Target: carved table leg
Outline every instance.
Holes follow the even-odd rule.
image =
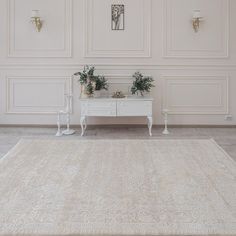
[[[80,118],[81,132],[81,136],[83,136],[86,128],[86,118],[87,117],[83,116]]]
[[[148,123],[149,135],[152,136],[152,128],[153,120],[152,116],[149,116],[147,117]]]
[[[63,135],[62,131],[61,130],[61,114],[63,114],[63,111],[59,111],[57,117],[57,125],[58,129],[57,132],[55,136],[59,137]]]
[[[84,131],[86,131],[87,127],[87,117],[85,117],[84,124],[85,124]]]

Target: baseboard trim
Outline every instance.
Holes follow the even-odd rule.
[[[168,125],[169,128],[236,128],[236,125],[211,125],[206,124],[202,125]],[[164,127],[163,125],[162,127]]]
[[[189,125],[171,124],[167,126],[170,128],[236,128],[236,125],[210,125],[206,124],[202,125]],[[0,128],[57,128],[57,126],[55,125],[51,125],[33,124],[23,124],[25,125],[17,124],[0,124]],[[97,128],[116,128],[127,127],[131,128],[146,127],[146,125],[142,124],[102,124],[100,125],[96,124],[92,124],[88,126],[90,127]],[[162,128],[165,126],[163,125],[153,125],[153,128]],[[71,128],[80,128],[80,125],[71,125]]]

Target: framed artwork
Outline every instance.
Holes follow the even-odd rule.
[[[112,4],[111,7],[111,14],[112,18],[111,27],[112,30],[124,30],[124,11],[125,13],[124,5],[122,4]]]

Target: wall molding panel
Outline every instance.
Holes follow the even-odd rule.
[[[132,75],[128,74],[104,74],[105,78],[108,80],[109,88],[109,93],[111,94],[117,91],[117,90],[122,91],[127,94],[130,94],[130,91],[129,91],[132,85],[132,81],[133,81]],[[104,93],[106,93],[105,90]]]
[[[141,16],[137,17],[142,19],[142,21],[138,28],[141,28],[140,34],[134,35],[132,33],[126,36],[125,31],[121,33],[125,36],[122,36],[119,41],[115,39],[114,35],[116,32],[111,30],[109,26],[107,26],[108,32],[104,31],[108,37],[102,38],[104,36],[101,33],[97,36],[94,31],[100,24],[94,25],[95,21],[97,23],[94,17],[96,11],[95,6],[95,0],[84,0],[85,10],[85,24],[84,53],[84,57],[93,58],[147,58],[151,57],[151,0],[138,0],[119,2],[125,4],[126,9],[128,4],[140,2]],[[127,43],[131,45],[138,38],[142,39],[139,47],[135,48],[131,48],[125,49]],[[108,48],[108,44],[112,42],[114,39],[114,44],[111,46],[115,47],[115,44],[121,44],[119,49]],[[111,5],[111,1],[105,0],[109,9]],[[102,42],[97,43],[93,40],[98,40],[100,37]],[[127,17],[128,13],[125,13],[125,17]],[[130,9],[133,6],[129,6]],[[103,28],[104,22],[102,26]],[[127,31],[131,29],[129,28]],[[109,23],[110,25],[110,18]]]
[[[111,84],[128,84],[132,83],[132,75],[128,74],[107,74],[103,75],[108,79],[108,83]]]
[[[30,10],[26,11],[23,11],[24,8],[16,7],[16,4],[24,4],[24,1],[28,4],[28,0],[19,1],[13,0],[8,0],[8,40],[7,38],[8,45],[8,58],[48,58],[52,57],[63,58],[72,57],[72,0],[60,0],[60,5],[58,0],[49,0],[51,1],[56,1],[53,5],[52,11],[49,16],[45,16],[46,20],[42,15],[43,22],[43,26],[40,33],[36,32],[33,26],[30,22]],[[58,9],[61,9],[61,14],[54,16],[53,14],[56,5]],[[40,5],[45,11],[47,1],[41,6],[44,2],[39,1],[39,9]],[[54,21],[57,24],[57,20],[59,25],[58,25],[53,25]],[[59,38],[61,39],[61,42],[57,42]],[[26,43],[31,40],[30,44]],[[40,13],[43,14],[43,9]],[[23,28],[20,31],[19,27]],[[32,2],[32,9],[34,6]],[[57,19],[64,19],[62,21]],[[55,18],[53,21],[53,17]]]
[[[162,76],[163,84],[163,108],[168,109],[170,114],[200,115],[211,115],[218,114],[225,115],[229,113],[229,78],[226,76],[197,76],[195,75],[189,76],[183,75],[185,76]]]
[[[163,58],[197,58],[201,59],[208,58],[216,59],[221,58],[229,58],[229,10],[229,0],[222,0],[212,1],[214,0],[199,1],[198,8],[196,9],[201,9],[203,13],[203,20],[200,24],[200,28],[198,33],[195,33],[192,28],[191,21],[192,14],[194,4],[193,1],[183,0],[178,1],[172,0],[163,0],[164,9],[163,10],[164,21],[163,26]],[[217,5],[217,11],[212,11],[212,5]],[[176,7],[176,4],[181,4],[183,8]],[[216,42],[214,46],[214,42]]]
[[[189,65],[171,64],[161,65],[139,63],[141,64],[134,63],[132,64],[126,63],[127,64],[119,63],[93,63],[93,64],[97,69],[110,70],[145,70],[178,70],[195,70],[193,71],[203,70],[216,71],[214,70],[223,71],[235,71],[236,69],[236,65],[232,65],[214,64],[206,65],[201,64],[197,65],[187,64]],[[10,64],[0,64],[0,69],[6,70],[11,69],[39,69],[70,70],[82,70],[85,64],[86,63],[80,64],[76,64],[72,63],[68,64],[64,63],[58,64],[52,63],[54,64],[35,63],[13,64],[8,63]]]
[[[60,110],[64,110],[66,105],[64,95],[72,92],[72,81],[71,77],[59,76],[6,76],[6,114],[54,114]]]

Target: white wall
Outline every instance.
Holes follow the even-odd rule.
[[[236,1],[230,0],[85,0],[0,0],[0,124],[55,124],[55,111],[64,108],[63,94],[73,89],[74,96],[72,122],[78,125],[80,109],[78,100],[79,94],[79,87],[76,81],[70,84],[70,78],[73,73],[82,69],[83,65],[88,64],[95,65],[99,74],[104,74],[109,79],[112,89],[119,88],[126,89],[132,81],[131,75],[137,70],[154,77],[156,86],[152,91],[152,95],[155,99],[154,106],[154,124],[162,124],[161,111],[163,107],[167,108],[171,111],[170,123],[175,124],[206,124],[229,125],[236,124],[236,29],[234,23],[236,23]],[[125,31],[111,31],[110,7],[113,2],[125,4]],[[44,22],[41,33],[37,33],[30,22],[31,9],[39,9]],[[90,119],[90,123],[142,123],[144,119],[135,118],[105,119]],[[191,17],[194,9],[201,9],[204,19],[198,33],[194,33],[191,23]],[[232,121],[225,121],[226,114],[234,116]]]

